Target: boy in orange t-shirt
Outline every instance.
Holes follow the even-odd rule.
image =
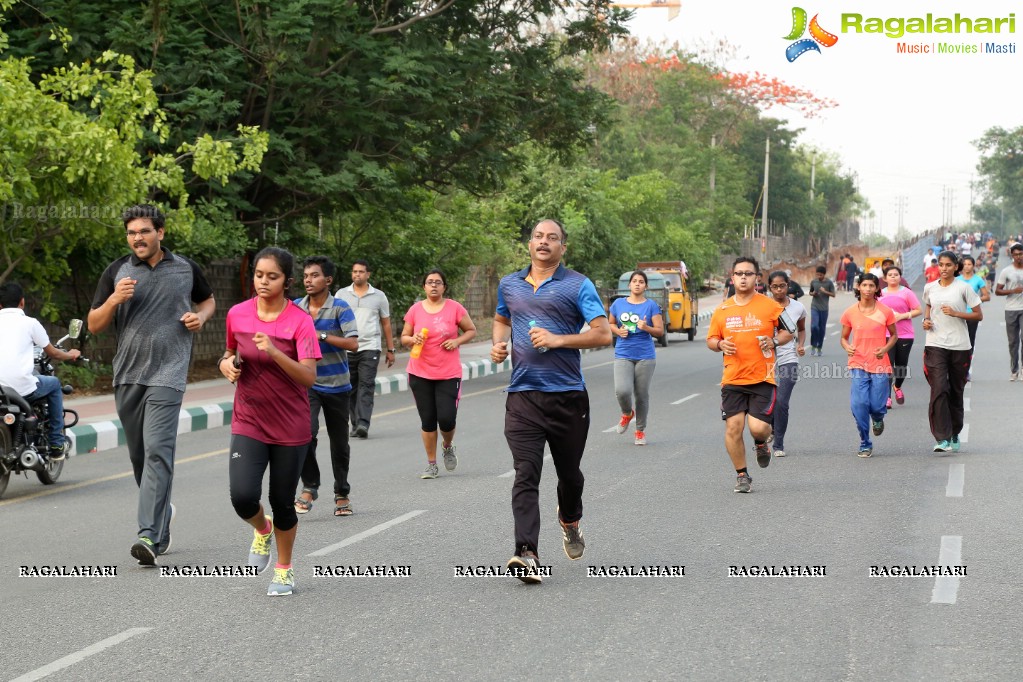
[[[842,333],[841,344],[849,356],[848,367],[853,378],[850,393],[850,406],[860,437],[858,456],[866,458],[872,456],[871,430],[876,437],[883,432],[892,371],[888,353],[898,340],[894,312],[875,298],[881,286],[878,278],[873,274],[865,273],[854,292],[858,302],[846,310],[841,317]]]
[[[779,319],[784,309],[769,297],[755,292],[756,276],[759,266],[754,258],[738,257],[732,265],[732,278],[736,291],[734,296],[725,300],[713,313],[708,331],[707,346],[713,351],[723,353],[722,398],[722,419],[726,422],[725,445],[737,475],[735,492],[750,493],[752,478],[748,475],[743,439],[743,430],[746,423],[754,441],[758,464],[763,469],[772,461],[768,441],[772,433],[773,413],[775,400],[774,371],[774,348],[791,340],[792,334],[779,327]]]

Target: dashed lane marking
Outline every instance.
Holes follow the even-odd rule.
[[[671,403],[673,405],[677,405],[683,403],[700,395],[700,393],[695,393],[678,400]]]
[[[936,576],[930,604],[955,604],[960,581],[959,576]],[[962,536],[942,536],[938,561],[939,566],[961,566]]]
[[[950,463],[948,482],[946,488],[946,497],[962,497],[963,493],[965,474],[965,463]]]
[[[8,500],[0,501],[0,507],[52,495],[66,492],[102,483],[127,478],[133,476],[133,472],[129,471],[58,487],[46,489],[35,493]],[[176,460],[175,466],[227,453],[229,449],[225,448],[214,451],[204,453],[181,459]]]
[[[310,557],[323,556],[377,534],[394,526],[409,520],[425,513],[428,510],[414,510],[396,518],[378,525],[349,537],[342,541],[325,547],[315,551],[309,554]]]
[[[513,477],[515,473],[514,469],[499,475],[498,478],[509,478]],[[551,461],[552,457],[549,453],[544,458],[543,462]]]
[[[125,641],[137,635],[150,631],[153,628],[133,628],[107,638],[81,650],[63,657],[49,664],[16,678],[10,682],[29,682],[42,679],[65,668],[69,667],[91,656]]]

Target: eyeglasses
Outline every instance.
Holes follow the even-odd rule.
[[[788,285],[784,283],[780,283],[778,284],[774,284],[770,285],[771,290],[772,289],[776,289],[780,290],[789,288],[788,287]]]
[[[552,233],[545,235],[542,233],[537,233],[532,236],[532,241],[541,241],[545,239],[549,242],[553,243],[557,243],[561,241],[560,235]]]
[[[443,286],[444,282],[441,280],[426,280],[425,283],[426,286]]]
[[[752,277],[758,274],[754,271],[737,271],[732,274],[737,277]]]
[[[129,239],[133,239],[140,236],[145,238],[155,233],[156,229],[147,228],[137,231],[129,230],[125,233]]]

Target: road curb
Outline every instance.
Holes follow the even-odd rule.
[[[67,431],[71,444],[71,456],[114,449],[125,444],[124,429],[119,419],[76,425]],[[180,411],[177,433],[182,434],[230,425],[233,410],[233,403],[229,401],[185,408]],[[462,363],[462,380],[467,381],[510,371],[512,367],[510,358],[499,364],[486,360],[473,360]],[[375,396],[409,391],[407,372],[375,378]],[[710,319],[713,309],[698,313],[698,324],[703,325]],[[584,349],[583,354],[603,350],[605,348]]]
[[[76,425],[67,431],[71,444],[70,455],[77,455],[114,449],[125,444],[124,428],[119,419]],[[229,401],[185,408],[180,411],[177,434],[186,433],[229,425],[233,414],[233,403]],[[511,361],[508,359],[498,364],[485,360],[474,360],[462,363],[462,380],[467,381],[506,372],[511,369]],[[376,378],[375,395],[384,395],[408,391],[408,374],[402,373]],[[586,349],[584,353],[602,349]]]

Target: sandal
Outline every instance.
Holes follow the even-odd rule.
[[[303,488],[299,497],[297,497],[294,504],[296,513],[301,514],[306,514],[312,509],[314,501],[318,499],[318,490],[311,488]],[[300,496],[304,494],[309,494],[312,499],[306,500]]]
[[[344,496],[336,495],[334,499],[335,504],[334,517],[349,516],[354,513],[349,498]]]

